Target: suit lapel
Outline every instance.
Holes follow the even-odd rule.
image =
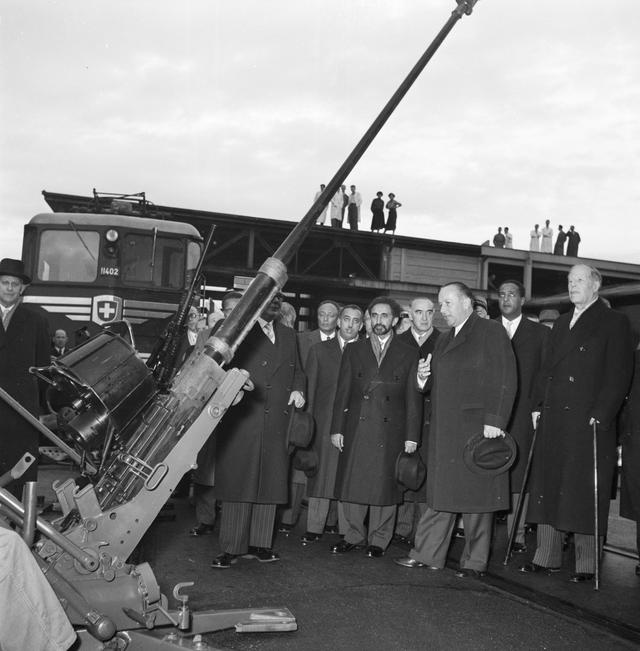
[[[597,327],[600,315],[602,310],[607,309],[599,299],[583,313],[571,329],[569,327],[570,322],[573,315],[573,311],[560,317],[556,322],[553,329],[559,328],[557,338],[555,342],[554,355],[552,362],[552,366],[554,366],[585,341]]]

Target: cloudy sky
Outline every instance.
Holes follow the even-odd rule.
[[[4,0],[0,8],[0,257],[19,257],[23,224],[35,213],[48,211],[40,190],[79,194],[146,191],[148,199],[159,204],[298,221],[308,208],[319,183],[330,179],[455,8],[454,0],[108,0]],[[472,15],[459,22],[349,177],[360,188],[367,206],[377,191],[394,192],[403,205],[399,212],[399,234],[475,243],[491,238],[498,225],[511,227],[516,248],[526,248],[533,223],[574,224],[582,236],[581,255],[640,263],[640,0],[479,0]],[[370,219],[368,208],[362,214],[365,229]]]

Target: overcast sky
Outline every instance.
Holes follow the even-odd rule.
[[[455,0],[135,0],[3,0],[0,10],[0,257],[20,257],[23,224],[34,214],[48,211],[41,190],[88,195],[92,190],[128,193],[143,191],[157,204],[299,221],[309,207],[319,183],[330,179],[452,12]],[[480,244],[493,236],[498,225],[511,227],[516,248],[526,248],[533,223],[574,224],[582,237],[580,252],[583,256],[640,263],[640,0],[479,0],[471,16],[465,16],[456,26],[347,180],[357,185],[364,198],[363,229],[370,226],[369,204],[377,191],[394,192],[401,203],[398,234]]]

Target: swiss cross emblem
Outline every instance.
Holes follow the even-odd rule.
[[[122,299],[118,297],[110,295],[101,295],[93,297],[92,308],[92,321],[100,325],[119,320],[122,318]]]

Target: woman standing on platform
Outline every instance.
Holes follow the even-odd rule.
[[[397,209],[403,205],[401,203],[395,200],[395,193],[389,193],[389,200],[386,205],[386,208],[389,210],[386,224],[384,227],[384,232],[391,231],[395,234],[397,219]]]
[[[378,232],[385,227],[384,208],[383,194],[380,190],[372,201],[371,208],[372,215],[371,228],[371,232]]]

